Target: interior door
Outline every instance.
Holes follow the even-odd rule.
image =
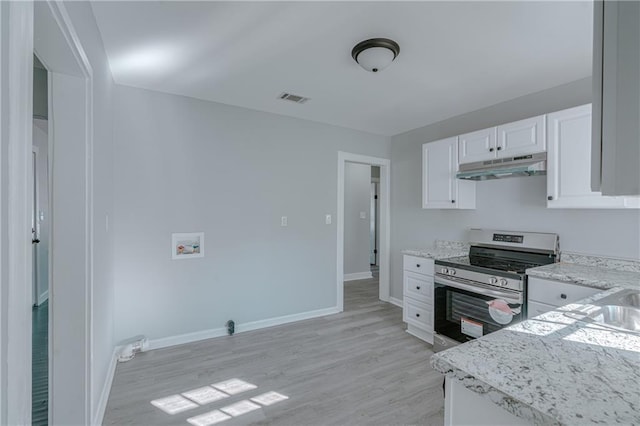
[[[32,303],[34,306],[38,306],[38,251],[37,249],[39,241],[38,236],[38,219],[37,215],[38,209],[37,182],[37,155],[35,149],[32,153],[32,205],[31,216],[32,238]]]
[[[371,182],[371,192],[370,215],[370,265],[377,265],[377,245],[378,237],[377,233],[378,213],[378,182]]]

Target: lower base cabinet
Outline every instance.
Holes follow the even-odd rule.
[[[431,259],[405,255],[403,259],[403,321],[407,323],[407,332],[425,341],[433,345],[434,319],[433,299],[434,273],[434,261]]]

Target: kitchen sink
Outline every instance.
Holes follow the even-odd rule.
[[[640,309],[628,306],[608,305],[599,307],[601,308],[589,314],[588,317],[595,323],[601,324],[617,328],[636,332],[640,330]]]
[[[620,298],[620,305],[623,306],[628,306],[636,308],[640,308],[640,291],[633,290],[630,293],[625,295]]]
[[[640,290],[628,289],[611,295],[596,301],[587,309],[583,309],[569,312],[565,315],[575,319],[617,329],[634,332],[640,332]]]

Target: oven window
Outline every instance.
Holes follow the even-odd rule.
[[[462,322],[464,318],[472,324],[474,329],[478,330],[481,326],[481,335],[485,335],[498,330],[509,325],[501,325],[494,321],[490,315],[487,302],[493,300],[493,298],[450,287],[436,283],[435,294],[435,331],[440,334],[447,336],[457,341],[464,342],[476,338],[462,331]],[[522,314],[513,316],[512,324],[521,320]],[[517,305],[509,305],[514,308],[520,307]]]

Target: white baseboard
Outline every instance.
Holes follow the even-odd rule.
[[[389,297],[389,303],[390,303],[397,306],[401,308],[403,308],[403,301],[400,299],[395,298],[393,297]]]
[[[236,324],[236,333],[240,333],[284,324],[338,313],[340,311],[337,307],[333,307],[306,312],[250,322],[242,324]],[[157,339],[149,340],[147,350],[151,350],[163,348],[227,335],[227,327],[220,327],[220,328],[205,330]]]
[[[42,305],[44,302],[48,300],[49,296],[49,291],[47,290],[40,295],[38,299],[38,306]]]
[[[121,348],[122,347],[116,346],[113,351],[110,363],[108,367],[107,376],[101,392],[97,407],[96,408],[93,420],[92,425],[102,425],[107,404],[115,373],[117,362],[118,354]]]
[[[348,274],[344,274],[344,282],[356,280],[369,279],[373,278],[371,271],[366,271],[364,272],[352,273]]]

